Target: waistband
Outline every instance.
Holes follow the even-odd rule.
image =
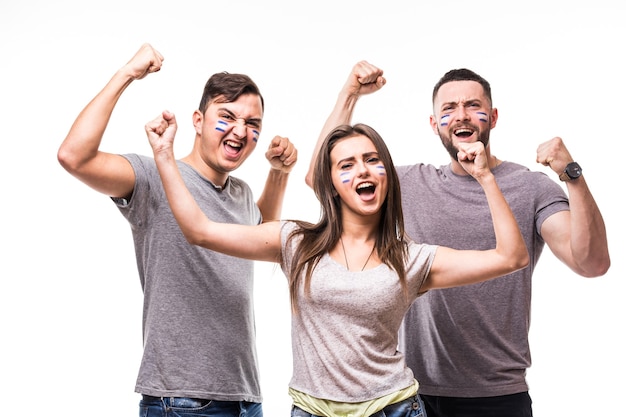
[[[170,405],[176,407],[203,407],[211,402],[213,400],[207,399],[194,398],[186,397],[158,397],[142,394],[143,400],[147,402],[158,402],[165,401]]]

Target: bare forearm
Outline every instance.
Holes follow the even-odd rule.
[[[203,237],[209,225],[209,221],[198,205],[186,186],[179,171],[174,155],[171,151],[162,151],[155,154],[155,160],[163,185],[166,195],[172,211],[186,239],[192,244],[199,244],[203,241]]]
[[[271,169],[268,175],[263,192],[257,202],[257,204],[262,214],[264,222],[275,220],[280,220],[281,216],[283,203],[289,176],[289,174],[275,169]]]
[[[99,149],[101,144],[104,133],[114,108],[121,95],[134,78],[122,69],[116,73],[106,86],[91,100],[78,116],[60,147],[57,154],[58,161],[68,172],[92,188],[104,194],[114,197],[126,197],[131,193],[134,186],[134,172],[126,160],[120,156],[104,152]]]
[[[515,217],[500,189],[493,174],[480,179],[480,183],[486,195],[492,218],[494,230],[496,238],[496,252],[500,253],[504,259],[510,260],[514,268],[521,268],[527,265],[529,261],[528,251]]]
[[[114,108],[122,94],[133,80],[132,76],[122,68],[115,74],[107,84],[88,104],[81,112],[75,121],[61,146],[60,152],[67,156],[63,159],[75,168],[94,157],[97,153],[106,128]]]
[[[570,203],[571,245],[572,257],[576,262],[581,275],[589,277],[599,276],[605,274],[610,266],[610,258],[605,224],[601,213],[586,183],[585,179],[581,176],[576,180],[567,183]]]
[[[310,162],[308,171],[305,179],[307,184],[311,187],[313,186],[313,181],[315,162],[321,146],[326,137],[334,128],[343,124],[349,124],[351,121],[354,108],[358,100],[359,96],[348,93],[342,90],[338,97],[332,112],[327,119],[323,127],[316,143],[314,149]]]

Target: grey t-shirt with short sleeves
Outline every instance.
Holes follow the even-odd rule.
[[[129,201],[114,199],[120,211],[130,223],[135,247],[138,271],[144,296],[143,311],[143,333],[144,351],[135,388],[137,392],[154,396],[181,396],[220,400],[261,402],[261,398],[256,349],[255,322],[253,307],[253,262],[218,253],[187,243],[170,210],[154,160],[145,156],[125,155],[135,170],[136,182],[133,194]],[[188,188],[204,212],[214,221],[243,224],[257,224],[261,222],[261,214],[246,183],[231,176],[223,188],[217,187],[185,163],[178,162],[179,169]]]
[[[505,395],[528,391],[525,376],[531,360],[528,338],[530,319],[532,273],[545,244],[540,234],[542,222],[557,212],[569,209],[568,200],[562,187],[544,174],[511,162],[504,162],[492,171],[518,222],[531,257],[530,266],[511,274],[485,282],[453,288],[432,290],[414,302],[401,328],[400,346],[420,384],[420,393],[430,395],[468,397],[481,397]],[[436,168],[432,165],[418,164],[397,167],[401,184],[404,216],[407,233],[415,241],[463,249],[483,250],[494,248],[496,243],[492,220],[483,190],[471,176],[460,176],[453,173],[449,165]]]
[[[375,399],[408,387],[414,383],[414,376],[405,363],[404,356],[397,350],[399,325],[410,304],[418,295],[419,289],[430,270],[437,246],[421,245],[410,242],[409,247],[409,256],[406,266],[407,273],[408,299],[404,294],[396,272],[384,264],[359,272],[346,271],[345,266],[335,261],[327,254],[322,257],[314,270],[309,295],[305,295],[302,285],[298,297],[298,311],[292,315],[292,337],[293,371],[290,387],[315,397],[334,401],[355,403]],[[282,229],[283,255],[282,270],[288,276],[298,239],[292,239],[291,244],[286,246],[287,237],[296,225],[291,222],[285,222]]]

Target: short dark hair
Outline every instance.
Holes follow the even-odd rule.
[[[258,96],[261,100],[262,110],[264,110],[264,100],[256,83],[248,76],[244,74],[232,74],[225,71],[219,73],[213,74],[208,80],[205,85],[203,93],[198,110],[203,114],[211,101],[217,97],[222,96],[226,102],[234,102],[241,96],[247,94],[253,94]]]
[[[440,88],[446,83],[456,81],[474,81],[479,83],[483,88],[485,94],[489,101],[490,106],[492,103],[491,87],[488,81],[473,71],[465,68],[453,69],[449,71],[438,81],[433,90],[433,94],[432,98],[433,104]]]

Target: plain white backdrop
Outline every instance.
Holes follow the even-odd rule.
[[[0,284],[1,374],[2,415],[32,415],[45,409],[45,415],[136,416],[139,396],[133,390],[141,353],[141,293],[129,227],[111,201],[67,174],[56,161],[56,152],[78,113],[145,41],[153,44],[166,58],[161,71],[131,85],[120,99],[104,138],[103,151],[151,154],[142,126],[166,108],[176,113],[179,124],[176,156],[183,157],[193,145],[191,115],[199,102],[204,82],[214,71],[246,72],[259,84],[267,104],[259,148],[236,174],[248,181],[256,194],[260,193],[268,168],[263,153],[271,136],[287,136],[298,146],[300,159],[291,177],[283,217],[318,220],[317,202],[303,180],[314,142],[352,66],[363,58],[384,69],[388,83],[379,93],[361,99],[353,121],[370,123],[388,142],[397,164],[425,161],[438,165],[447,162],[447,154],[429,126],[432,86],[450,68],[469,67],[490,80],[500,119],[491,136],[493,154],[544,171],[535,161],[535,150],[541,142],[560,135],[580,165],[605,218],[613,265],[601,279],[583,279],[566,268],[546,249],[534,277],[531,341],[533,364],[528,375],[536,417],[579,415],[626,416],[623,406],[626,302],[623,197],[624,98],[626,94],[623,60],[626,13],[623,4],[612,0],[503,2],[367,0],[298,2],[284,1],[96,1],[49,1],[0,2],[0,105],[2,148],[0,176],[2,194]],[[274,264],[258,263],[256,280],[257,328],[265,414],[269,417],[288,416],[290,404],[287,389],[291,368],[288,296],[285,277]]]

